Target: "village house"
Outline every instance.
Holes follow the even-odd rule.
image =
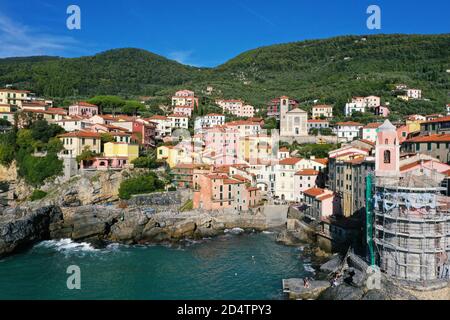
[[[181,90],[176,92],[174,96],[172,98],[172,106],[175,107],[174,109],[174,113],[184,113],[182,112],[178,112],[181,110],[176,109],[175,111],[176,107],[190,107],[190,109],[192,109],[199,104],[199,101],[194,92],[189,90]],[[190,114],[189,117],[191,116]]]
[[[230,210],[235,212],[246,211],[258,205],[260,200],[260,191],[258,188],[250,186],[248,181],[244,180],[239,177],[221,173],[201,174],[194,173],[194,188],[193,205],[194,209],[213,210]]]
[[[199,133],[202,129],[214,127],[215,126],[219,126],[225,124],[225,116],[222,114],[211,113],[204,116],[196,117],[194,124],[194,131]]]
[[[308,189],[303,192],[304,202],[307,206],[305,212],[305,216],[312,220],[318,221],[320,222],[323,218],[327,218],[331,216],[335,213],[334,196],[333,192],[330,190],[314,187],[309,189]]]
[[[250,105],[246,105],[242,100],[231,99],[229,100],[217,100],[216,103],[218,106],[222,107],[223,113],[227,112],[236,116],[241,117],[254,117],[255,113],[254,107]]]
[[[406,92],[406,96],[410,99],[421,99],[422,97],[422,91],[419,89],[407,89]]]
[[[126,158],[129,164],[134,160],[139,157],[139,146],[136,144],[132,144],[129,142],[109,142],[104,144],[104,156],[108,158]]]
[[[374,111],[374,115],[384,117],[382,118],[387,118],[389,116],[390,112],[389,108],[385,106],[383,106],[379,105],[381,106],[377,106],[373,109]]]
[[[160,139],[167,136],[171,136],[172,130],[172,122],[168,117],[159,115],[153,115],[152,117],[145,119],[148,121],[156,124],[156,130],[155,128],[156,134],[156,138]]]
[[[70,132],[74,131],[89,130],[92,125],[92,123],[84,119],[80,119],[74,118],[76,119],[65,119],[53,122],[56,124],[62,127],[65,131]]]
[[[73,132],[66,133],[58,136],[63,143],[64,149],[61,153],[62,157],[74,158],[81,154],[86,148],[100,155],[101,149],[101,137],[99,133],[87,131],[75,131]]]
[[[333,117],[333,107],[330,105],[316,105],[312,107],[312,118],[315,119],[325,118],[328,119]]]
[[[0,89],[0,104],[6,104],[14,106],[20,109],[21,109],[24,102],[30,101],[31,97],[30,99],[31,92],[26,90],[19,90],[4,88],[5,89]]]
[[[441,117],[433,119],[434,120],[425,121],[420,123],[420,134],[422,135],[439,134],[446,133],[450,133],[450,116],[444,116],[446,117]]]
[[[182,115],[187,116],[185,117],[191,118],[194,110],[194,107],[192,106],[175,106],[173,109],[173,114]]]
[[[294,177],[296,173],[300,170],[299,165],[302,158],[286,158],[278,162],[275,167],[276,180],[275,189],[275,196],[281,199],[279,200],[292,202],[296,201],[297,196],[295,192],[294,181]]]
[[[166,117],[171,121],[171,125],[172,129],[179,129],[177,128],[184,129],[188,129],[189,118],[187,115],[183,114],[172,114]]]
[[[402,150],[406,152],[422,153],[433,157],[445,163],[450,163],[450,134],[441,133],[443,134],[434,134],[414,137],[403,142],[402,145]]]
[[[194,171],[195,169],[196,174],[205,174],[211,172],[211,166],[203,164],[185,163],[179,163],[171,169],[171,175],[175,186],[181,188],[188,188],[193,189],[194,187],[193,181]]]
[[[363,140],[369,140],[367,141],[375,142],[377,138],[378,127],[382,125],[382,123],[368,123],[368,124],[361,128],[361,135],[360,135]]]
[[[362,124],[355,122],[350,121],[346,122],[337,122],[333,130],[333,131],[337,136],[337,137],[346,141],[351,141],[354,139],[359,137],[360,133],[360,131],[363,126]]]
[[[144,119],[133,117],[117,117],[115,122],[111,122],[112,126],[124,128],[133,135],[134,139],[138,142],[141,147],[145,148],[154,147],[156,144],[155,140],[157,132],[157,125],[151,122]]]
[[[303,192],[314,187],[316,187],[316,181],[318,174],[319,176],[319,171],[318,171],[311,169],[303,169],[295,173],[294,178],[294,190],[295,200],[296,202],[300,202],[304,199],[303,196]]]
[[[67,118],[67,112],[65,109],[59,108],[49,108],[46,110],[36,110],[24,109],[19,112],[24,113],[25,113],[36,119],[43,119],[50,123],[54,123],[58,121],[60,121],[66,118]]]
[[[311,132],[312,129],[316,129],[320,131],[322,129],[328,129],[329,127],[329,122],[328,120],[316,119],[308,119],[307,122],[308,132]]]
[[[69,115],[72,116],[78,116],[87,117],[89,118],[98,114],[99,114],[99,107],[93,104],[92,104],[85,102],[75,102],[73,105],[69,106]]]
[[[351,116],[354,112],[359,112],[364,113],[366,109],[366,105],[365,102],[350,102],[345,104],[345,116],[347,117]]]

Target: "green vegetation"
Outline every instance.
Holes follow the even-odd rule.
[[[149,156],[142,156],[135,159],[132,162],[135,168],[142,168],[155,169],[161,166],[161,163],[157,162],[156,157],[151,155],[147,155]]]
[[[53,124],[49,124],[44,120],[37,120],[28,127],[18,130],[16,128],[9,132],[0,135],[0,163],[8,167],[15,159],[17,163],[18,173],[26,182],[34,186],[42,185],[47,178],[53,177],[61,174],[63,169],[63,161],[58,159],[57,155],[63,148],[62,142],[55,136],[64,131],[61,127]],[[42,152],[39,156],[35,156],[35,152]]]
[[[317,158],[324,158],[328,157],[328,152],[331,152],[330,151],[338,148],[338,146],[334,144],[304,144],[300,145],[295,142],[293,143],[295,144],[290,145],[290,150],[291,152],[297,150],[299,156],[305,158],[309,158],[313,156]]]
[[[81,153],[76,158],[77,163],[79,163],[82,161],[88,161],[92,160],[99,155],[95,152],[90,150],[91,149],[87,146],[86,146]]]
[[[154,172],[150,172],[149,174],[137,176],[126,180],[122,182],[119,188],[119,195],[120,199],[124,199],[126,200],[130,199],[132,195],[150,193],[158,191],[164,189],[164,183],[158,178]]]
[[[39,189],[35,189],[30,197],[31,202],[32,201],[36,201],[45,198],[47,195],[47,193]]]
[[[214,96],[200,96],[201,107],[195,112],[200,115],[210,111],[215,98],[239,98],[259,108],[263,108],[270,99],[285,94],[301,101],[301,107],[309,112],[314,100],[318,99],[320,103],[334,104],[336,119],[343,119],[343,109],[346,102],[353,96],[379,95],[384,102],[389,102],[393,118],[412,113],[428,113],[443,112],[450,86],[447,71],[450,67],[450,34],[438,35],[387,35],[347,36],[321,40],[312,40],[264,47],[248,51],[213,69],[188,67],[143,50],[133,49],[121,49],[108,51],[94,56],[71,59],[43,57],[0,59],[0,85],[13,84],[20,88],[30,89],[40,95],[54,98],[57,102],[68,103],[69,100],[90,98],[95,95],[117,95],[123,98],[108,98],[109,103],[97,101],[107,111],[124,111],[129,114],[140,113],[161,114],[160,105],[170,105],[169,97],[177,89],[186,88],[194,90],[199,94],[210,84],[218,94]],[[431,101],[414,101],[406,102],[396,99],[392,91],[397,83],[403,83],[423,90],[423,96]],[[135,100],[142,95],[149,96],[146,111],[138,106]],[[126,105],[123,101],[130,100],[135,102]]]

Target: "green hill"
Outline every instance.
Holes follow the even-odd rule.
[[[450,90],[450,74],[446,72],[450,67],[450,34],[438,35],[393,35],[347,36],[321,40],[312,40],[264,47],[248,51],[215,68],[210,69],[189,67],[143,50],[133,49],[112,50],[94,56],[69,59],[51,57],[6,59],[0,60],[0,86],[11,84],[30,89],[41,95],[64,98],[112,94],[126,97],[138,95],[156,95],[167,96],[177,89],[185,87],[200,92],[208,85],[212,85],[219,93],[216,97],[241,98],[257,106],[264,106],[269,99],[281,95],[287,95],[305,102],[303,108],[308,109],[313,100],[334,104],[341,110],[346,101],[354,95],[381,95],[385,101],[390,102],[394,112],[400,114],[416,112],[442,112]],[[391,91],[395,83],[403,83],[423,90],[423,96],[431,101],[403,103],[394,98]]]

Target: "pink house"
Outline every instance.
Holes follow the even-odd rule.
[[[224,126],[217,126],[215,127],[206,129],[203,138],[204,143],[205,147],[205,154],[209,154],[215,157],[219,157],[223,160],[218,164],[222,165],[231,164],[235,164],[238,157],[239,139],[239,131],[235,129]]]
[[[91,117],[96,115],[100,112],[98,106],[85,102],[76,102],[75,104],[70,106],[69,109],[69,114],[70,116],[77,115],[75,116]]]
[[[303,192],[304,198],[304,202],[307,206],[307,209],[305,211],[305,215],[309,218],[318,221],[331,216],[338,212],[338,198],[334,196],[333,191],[325,189],[317,188],[316,187],[308,189]]]
[[[405,125],[400,125],[402,126],[397,127],[397,135],[399,139],[399,143],[401,144],[402,143],[406,140],[407,140],[409,132],[409,126]]]
[[[80,166],[81,170],[120,170],[128,165],[128,157],[97,157],[91,160],[84,160],[80,162]]]
[[[194,107],[192,106],[175,106],[173,110],[174,114],[177,114],[186,116],[190,118],[190,116],[191,118],[193,113]]]
[[[374,108],[374,114],[385,118],[389,116],[390,112],[389,108],[385,106],[381,106],[381,105]]]

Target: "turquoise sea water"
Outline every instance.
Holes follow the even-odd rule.
[[[68,240],[41,242],[26,252],[0,260],[0,299],[198,299],[283,299],[282,288],[282,279],[312,274],[307,260],[300,249],[281,245],[274,242],[275,234],[252,233],[241,235],[225,235],[215,238],[172,246],[126,246],[113,244],[104,249],[95,249],[87,244],[78,244]],[[67,290],[66,280],[70,276],[66,272],[69,265],[78,265],[81,271],[81,290]]]

